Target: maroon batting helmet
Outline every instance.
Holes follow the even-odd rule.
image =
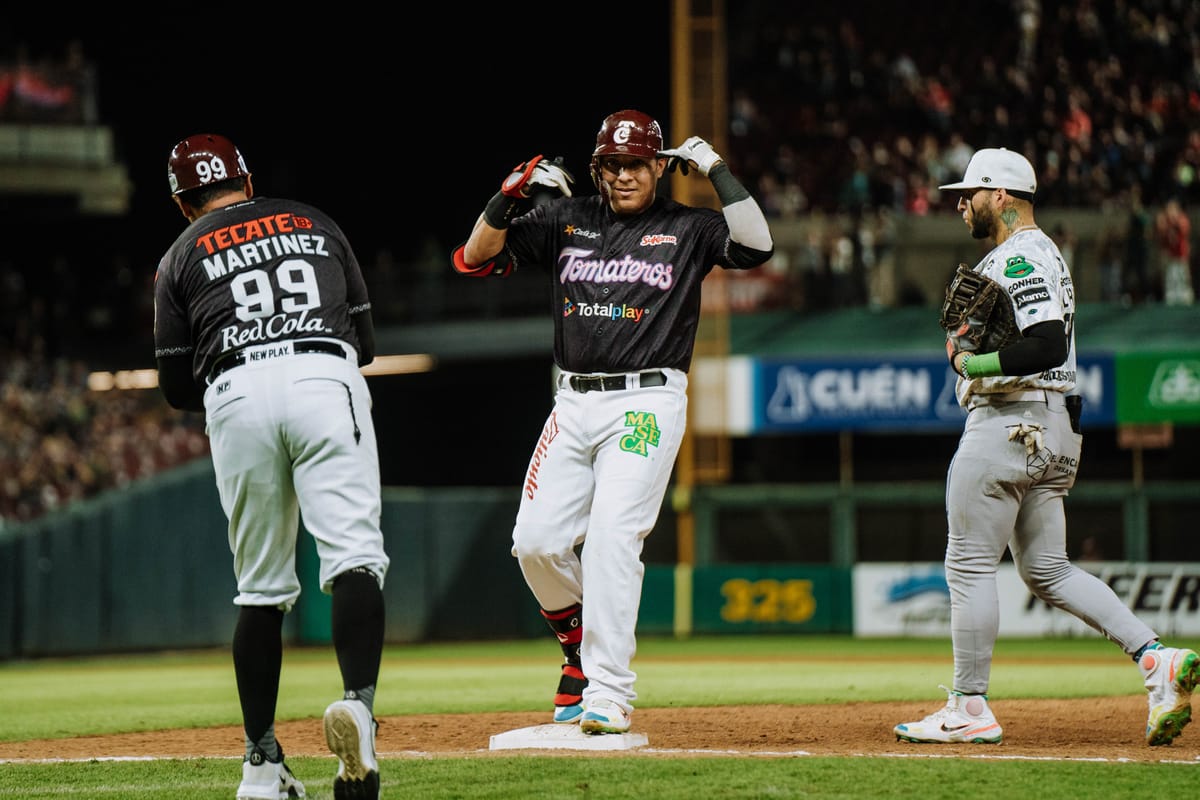
[[[189,190],[235,177],[249,177],[250,173],[240,152],[228,138],[214,134],[198,134],[189,137],[178,143],[171,151],[168,162],[168,180],[172,196]]]
[[[626,109],[609,115],[603,121],[597,135],[596,146],[592,154],[591,169],[593,180],[599,189],[601,183],[599,172],[599,158],[608,155],[629,155],[646,159],[655,159],[663,148],[663,139],[661,129],[657,121],[645,113],[636,110]]]

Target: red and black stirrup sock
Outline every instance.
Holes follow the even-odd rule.
[[[581,604],[576,604],[557,611],[540,610],[542,615],[557,638],[563,651],[565,659],[557,691],[553,703],[559,707],[576,705],[582,703],[582,693],[588,682],[581,668],[580,647],[582,633]]]

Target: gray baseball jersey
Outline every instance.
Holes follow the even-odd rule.
[[[1019,376],[996,376],[970,379],[960,378],[957,384],[957,395],[962,405],[967,406],[975,394],[1003,393],[1026,388],[1068,393],[1076,386],[1076,356],[1074,335],[1075,295],[1070,271],[1057,245],[1040,228],[1029,228],[1015,232],[986,255],[973,269],[996,281],[1004,289],[1012,306],[1018,327],[1022,330],[1039,323],[1051,320],[1063,320],[1068,340],[1068,355],[1059,367],[1035,375]]]
[[[975,267],[1005,287],[1021,329],[1049,320],[1063,320],[1070,348],[1063,364],[1035,375],[958,379],[959,400],[969,411],[964,430],[948,471],[946,496],[948,532],[945,566],[950,595],[955,691],[986,694],[1000,618],[995,571],[1007,547],[1023,580],[1038,598],[1075,616],[1132,654],[1156,636],[1152,630],[1125,606],[1106,583],[1069,562],[1066,550],[1066,523],[1063,500],[1075,482],[1081,458],[1082,436],[1073,430],[1063,396],[1075,387],[1074,292],[1070,271],[1055,243],[1038,228],[1016,231]]]

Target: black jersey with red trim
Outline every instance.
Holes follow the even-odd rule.
[[[307,204],[283,199],[257,197],[209,212],[188,226],[162,257],[155,278],[155,354],[157,358],[193,354],[193,377],[202,384],[220,356],[247,346],[307,338],[336,338],[360,349],[351,315],[370,309],[367,289],[358,260],[340,227],[323,212]]]
[[[504,248],[515,269],[531,266],[549,269],[552,275],[555,332],[554,355],[557,366],[567,371],[583,373],[615,373],[665,367],[687,371],[690,367],[700,313],[702,280],[717,266],[728,269],[749,269],[770,258],[767,252],[758,263],[736,264],[731,260],[729,228],[721,211],[688,206],[659,196],[646,211],[636,215],[615,215],[599,195],[554,199],[511,221]]]

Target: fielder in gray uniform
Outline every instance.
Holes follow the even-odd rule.
[[[240,607],[232,650],[245,734],[245,759],[237,799],[305,797],[305,789],[289,770],[273,731],[282,660],[282,622],[302,591],[295,568],[299,516],[316,541],[321,591],[332,595],[332,636],[345,695],[324,711],[326,741],[341,763],[333,785],[336,800],[379,797],[373,707],[384,637],[383,581],[389,565],[380,528],[381,486],[369,391],[359,367],[374,359],[374,335],[366,287],[355,254],[338,225],[320,210],[295,201],[255,196],[245,160],[229,138],[199,133],[176,144],[167,161],[172,200],[190,223],[161,259],[155,279],[155,351],[160,387],[172,407],[204,412],[220,499],[226,515]]]
[[[452,253],[455,271],[472,276],[507,275],[512,269],[539,268],[550,272],[554,306],[554,360],[560,371],[554,405],[532,453],[514,529],[512,552],[564,654],[553,720],[578,724],[585,733],[622,733],[630,729],[636,675],[631,669],[644,570],[641,557],[644,540],[656,523],[686,426],[688,373],[700,314],[701,282],[716,267],[745,270],[765,263],[773,253],[773,240],[761,208],[705,140],[693,136],[677,148],[664,150],[660,125],[647,114],[632,109],[615,112],[601,122],[589,168],[598,196],[571,197],[571,176],[560,164],[535,157],[515,168],[479,217],[467,241]],[[673,168],[709,177],[723,211],[686,206],[657,194],[657,181]],[[561,196],[540,204],[534,202],[544,190]]]
[[[944,707],[922,720],[895,726],[897,739],[933,743],[1001,743],[1003,730],[988,704],[990,670],[999,624],[996,571],[1006,546],[1022,579],[1036,597],[1075,616],[1122,648],[1138,664],[1148,693],[1149,713],[1145,734],[1148,745],[1170,744],[1190,720],[1190,697],[1200,675],[1196,651],[1163,647],[1156,633],[1123,604],[1107,584],[1067,561],[1063,499],[1075,482],[1081,451],[1077,404],[1069,396],[1076,383],[1075,298],[1070,271],[1056,245],[1034,221],[1035,172],[1026,157],[1005,149],[982,149],[971,158],[962,181],[938,187],[959,192],[958,208],[974,239],[992,239],[997,245],[974,268],[1002,285],[1013,307],[1023,337],[995,353],[963,352],[951,332],[947,349],[958,378],[957,397],[968,412],[965,428],[948,471],[946,495],[948,527],[945,572],[950,591],[954,680]]]

